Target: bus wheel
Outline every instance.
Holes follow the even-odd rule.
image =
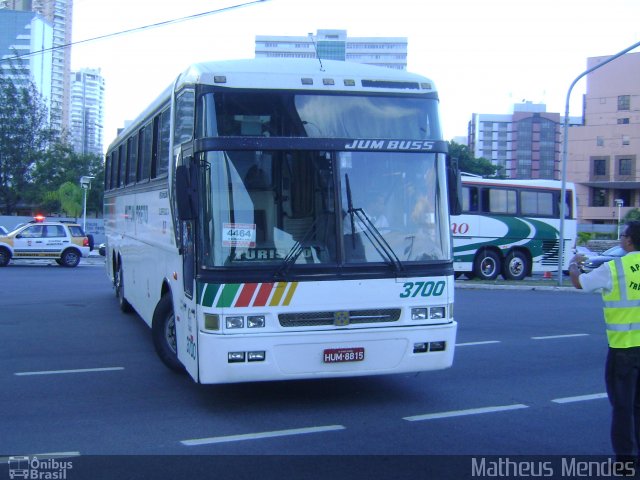
[[[182,365],[179,361],[177,355],[177,340],[175,322],[175,317],[171,295],[164,294],[157,305],[153,315],[152,326],[153,343],[156,351],[162,362],[170,369],[179,372],[184,370]]]
[[[496,279],[500,271],[500,259],[497,253],[490,250],[481,250],[478,254],[475,261],[474,272],[476,277],[480,278],[482,280],[492,280]]]
[[[121,263],[120,263],[115,273],[114,278],[114,284],[116,296],[118,300],[119,306],[121,311],[125,313],[129,313],[133,311],[132,307],[125,297],[123,273]]]
[[[528,261],[526,255],[520,252],[516,251],[510,253],[506,258],[503,273],[503,277],[508,280],[523,280],[526,276],[529,269]]]

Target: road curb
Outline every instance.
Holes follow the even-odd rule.
[[[546,291],[569,292],[584,294],[593,293],[577,289],[572,286],[562,286],[562,287],[555,285],[514,285],[492,284],[485,284],[473,282],[455,282],[455,288],[460,289],[469,289],[492,290],[498,289],[505,290],[531,290]]]

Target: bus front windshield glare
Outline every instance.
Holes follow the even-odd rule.
[[[207,167],[203,177],[201,263],[205,268],[224,267],[261,267],[277,269],[284,264],[296,268],[303,265],[354,265],[438,261],[451,259],[446,206],[440,189],[443,184],[442,175],[436,167],[436,155],[427,153],[296,151],[228,151],[206,153]]]
[[[205,93],[199,101],[197,136],[203,137],[232,136],[339,138],[400,139],[409,140],[442,140],[438,119],[438,99],[433,95],[406,97],[377,95],[312,94],[232,91],[225,90],[212,93]]]

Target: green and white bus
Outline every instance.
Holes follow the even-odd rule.
[[[519,280],[536,273],[553,272],[558,270],[561,193],[561,182],[553,180],[513,180],[491,179],[462,175],[462,214],[451,218],[454,243],[454,268],[457,275],[463,273],[470,278],[475,277],[491,281],[501,274],[505,279]],[[577,231],[575,189],[573,183],[566,183],[564,240],[562,268],[566,271],[576,243]]]
[[[456,170],[448,164],[438,111],[439,100],[433,83],[425,77],[400,71],[345,62],[257,59],[195,64],[179,75],[173,84],[113,141],[107,152],[104,205],[107,269],[122,310],[134,310],[151,328],[155,347],[162,361],[173,370],[186,370],[197,383],[215,383],[370,375],[443,369],[452,365],[457,325],[453,317],[454,279],[449,202],[458,199]]]

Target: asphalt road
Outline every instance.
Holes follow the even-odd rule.
[[[168,371],[155,356],[148,327],[135,315],[121,314],[100,259],[92,259],[71,270],[52,265],[13,264],[0,270],[0,429],[0,455],[75,459],[79,466],[65,478],[89,478],[80,475],[83,456],[99,463],[104,455],[157,455],[154,468],[169,469],[162,461],[166,455],[207,456],[202,458],[230,458],[234,468],[249,454],[292,468],[308,456],[340,456],[343,462],[365,455],[371,478],[395,463],[381,463],[386,456],[411,455],[401,466],[416,469],[423,459],[444,456],[540,456],[609,455],[609,405],[604,393],[603,369],[606,347],[599,295],[568,291],[481,289],[456,289],[455,317],[459,324],[455,364],[447,371],[392,376],[208,386],[195,385],[188,377]],[[354,468],[362,474],[361,464],[337,466],[338,473]],[[321,478],[340,476],[330,469]],[[119,462],[129,469],[130,456]],[[247,463],[262,468],[260,461]]]

